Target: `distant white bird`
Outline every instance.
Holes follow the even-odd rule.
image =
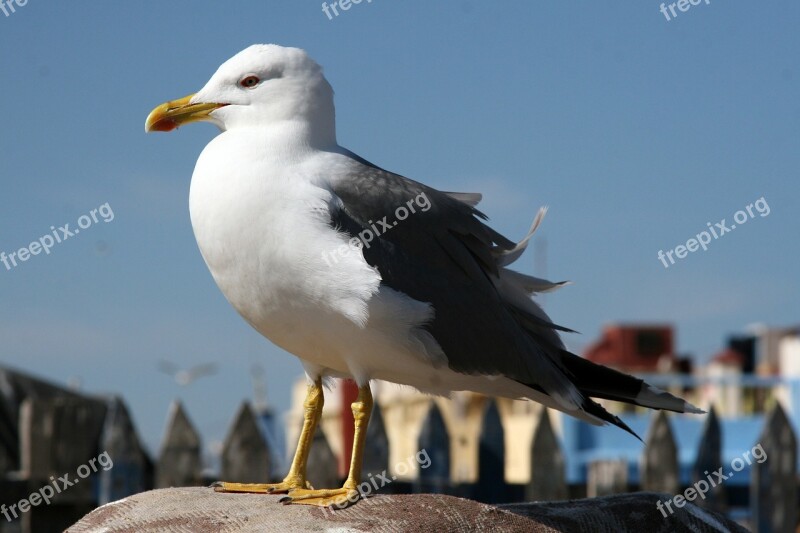
[[[541,209],[528,235],[516,245],[483,223],[486,217],[474,208],[481,195],[443,192],[375,166],[336,143],[333,92],[317,64],[301,49],[256,44],[225,62],[198,93],[157,107],[146,120],[146,131],[169,131],[185,123],[209,120],[223,131],[203,151],[193,173],[190,196],[191,220],[199,248],[219,288],[242,317],[265,337],[300,358],[310,382],[299,444],[288,475],[282,483],[266,485],[218,484],[217,490],[239,492],[288,492],[285,502],[341,507],[358,499],[362,455],[372,400],[368,381],[381,378],[439,395],[462,389],[504,397],[532,399],[594,424],[612,423],[629,431],[626,425],[590,398],[597,397],[681,412],[701,412],[684,401],[632,377],[592,363],[566,351],[555,326],[530,296],[562,286],[504,268],[520,256],[545,213]],[[355,433],[350,472],[342,488],[326,490],[307,489],[306,463],[313,434],[323,408],[322,377],[354,377],[360,389],[354,408]]]
[[[179,386],[187,386],[201,377],[210,376],[216,374],[217,370],[217,364],[211,363],[194,366],[188,369],[181,369],[169,361],[162,360],[157,364],[160,371],[172,377]]]

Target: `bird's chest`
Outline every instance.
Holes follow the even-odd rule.
[[[307,214],[298,212],[303,202],[297,205],[294,191],[277,183],[271,184],[254,180],[240,179],[236,181],[216,179],[201,172],[193,177],[190,198],[190,208],[193,230],[202,255],[217,284],[231,303],[249,320],[258,315],[285,308],[288,301],[299,303],[311,289],[305,286],[310,280],[305,276],[296,275],[305,261],[303,247],[313,241],[313,231],[306,218]]]
[[[333,262],[328,258],[345,240],[329,226],[328,203],[331,195],[290,170],[271,175],[268,170],[254,171],[214,162],[206,164],[201,156],[192,179],[190,205],[192,225],[202,255],[217,284],[230,303],[257,330],[278,344],[296,353],[303,350],[296,346],[300,337],[327,337],[330,331],[340,329],[342,320],[365,321],[369,298],[377,291],[380,276],[357,255]]]

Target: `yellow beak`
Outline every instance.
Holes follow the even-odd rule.
[[[191,104],[190,101],[195,95],[193,94],[180,99],[167,102],[153,109],[146,120],[145,127],[146,132],[160,131],[164,132],[168,132],[173,130],[184,124],[206,120],[211,112],[226,105],[217,103],[199,103]]]

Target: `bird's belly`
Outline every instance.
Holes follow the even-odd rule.
[[[436,393],[445,393],[453,388],[456,374],[448,369],[444,355],[432,339],[421,340],[419,328],[431,317],[430,307],[379,285],[380,278],[361,258],[356,265],[341,263],[330,264],[324,260],[323,251],[339,245],[338,240],[326,245],[327,226],[309,225],[300,233],[277,220],[295,217],[296,213],[276,204],[271,206],[273,216],[262,221],[254,211],[238,209],[234,214],[208,202],[200,201],[193,182],[191,208],[193,225],[200,250],[217,284],[228,300],[248,323],[278,346],[325,371],[332,370],[337,374],[352,376],[362,383],[372,379],[384,379]]]
[[[427,305],[412,300],[379,285],[379,276],[365,264],[348,267],[343,264],[329,265],[323,260],[315,262],[315,258],[321,258],[324,240],[311,229],[301,235],[284,228],[275,232],[269,224],[252,225],[253,218],[240,212],[233,216],[192,203],[192,220],[200,250],[218,286],[230,303],[251,326],[281,348],[320,368],[355,377],[362,382],[378,375],[390,377],[393,369],[430,368],[429,354],[408,340],[414,336],[408,324],[423,323],[428,315]]]
[[[240,170],[237,166],[208,156],[211,143],[199,160],[192,179],[190,194],[190,210],[193,229],[202,255],[217,284],[227,299],[248,323],[274,343],[303,359],[342,372],[349,372],[344,348],[353,339],[345,340],[351,332],[368,329],[370,300],[379,291],[380,275],[363,260],[361,253],[330,260],[347,238],[329,228],[330,193],[299,177],[288,179]]]

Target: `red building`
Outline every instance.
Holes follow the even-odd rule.
[[[584,357],[593,362],[613,367],[626,372],[651,373],[676,370],[680,363],[674,353],[673,328],[668,325],[614,325],[605,327],[601,338],[585,350]]]

